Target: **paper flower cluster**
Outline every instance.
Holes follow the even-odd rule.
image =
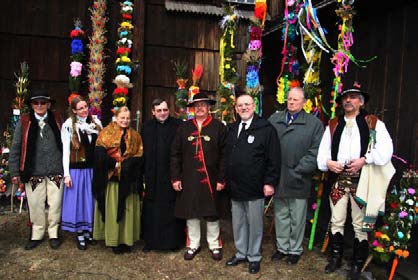
[[[81,77],[82,72],[83,64],[82,64],[84,56],[84,47],[83,40],[85,37],[85,33],[82,29],[82,25],[81,20],[75,18],[74,23],[74,29],[70,32],[70,36],[72,40],[71,43],[71,58],[72,62],[70,64],[69,87],[70,94],[78,94],[80,89]]]
[[[90,113],[97,116],[100,120],[102,114],[101,105],[102,101],[106,94],[103,88],[104,83],[103,79],[106,71],[104,60],[104,49],[107,41],[105,25],[108,20],[106,16],[106,8],[107,10],[106,0],[94,0],[93,6],[90,10],[91,14],[92,28],[92,35],[90,38],[88,46],[90,53],[88,72],[89,90]]]
[[[340,1],[337,3],[338,7],[336,11],[337,16],[340,18],[340,22],[338,26],[339,33],[338,38],[338,44],[337,51],[334,52],[334,55],[331,59],[332,64],[334,65],[333,71],[334,73],[333,86],[331,94],[332,99],[330,100],[331,104],[331,120],[335,115],[335,110],[337,105],[336,100],[337,96],[342,93],[342,83],[341,79],[344,74],[348,71],[348,64],[350,60],[350,49],[354,42],[352,33],[353,35],[354,30],[352,24],[352,19],[356,13],[351,3],[345,3],[345,1]]]
[[[9,144],[11,140],[11,135],[8,131],[4,131],[3,136],[0,140],[0,193],[2,193],[6,192],[7,188],[7,187],[10,183],[9,165],[8,161],[9,153]]]
[[[134,27],[132,23],[133,8],[134,6],[131,1],[123,1],[121,4],[120,14],[121,13],[122,20],[117,31],[119,39],[117,42],[117,48],[116,52],[117,56],[115,64],[117,75],[113,81],[116,86],[113,92],[113,103],[114,109],[127,105],[128,99],[129,89],[133,87],[129,77],[133,71],[134,65],[129,56],[131,54],[133,31]]]
[[[260,83],[259,76],[259,71],[261,66],[262,60],[262,33],[264,28],[264,24],[266,15],[267,5],[265,0],[257,0],[255,6],[254,12],[254,16],[251,20],[251,24],[249,28],[250,36],[250,41],[247,49],[243,56],[243,58],[247,65],[246,74],[246,86],[245,90],[247,94],[251,95],[255,100],[256,106],[255,112],[260,115],[262,114],[262,87]]]
[[[13,111],[12,128],[13,130],[17,123],[20,118],[20,114],[27,113],[29,109],[25,102],[24,102],[27,97],[28,93],[29,83],[29,66],[27,62],[20,62],[20,73],[14,73],[16,80],[13,85],[16,89],[16,95],[13,101],[12,105]]]
[[[174,69],[176,76],[177,92],[176,90],[175,95],[176,113],[177,117],[183,120],[187,120],[187,110],[186,106],[188,101],[188,93],[187,86],[188,80],[187,78],[188,68],[186,63],[181,61],[174,61],[173,63]]]
[[[290,88],[291,84],[295,85],[300,83],[298,82],[299,70],[299,63],[297,55],[298,49],[296,45],[297,31],[298,18],[297,16],[301,7],[300,0],[287,0],[285,7],[284,20],[283,18],[284,23],[282,31],[283,37],[282,35],[283,45],[282,54],[281,69],[276,81],[278,87],[277,90],[277,100],[281,106],[283,104],[287,101],[287,92]]]
[[[326,32],[322,27],[318,18],[316,8],[313,6],[311,1],[304,1],[298,13],[298,18],[299,32],[301,36],[301,49],[307,64],[303,80],[305,94],[307,98],[307,101],[304,107],[304,111],[317,115],[323,114],[321,100],[321,91],[320,68],[322,51],[329,53],[332,49],[330,45],[329,45],[325,36]]]
[[[229,123],[235,121],[235,113],[234,109],[235,101],[235,84],[237,81],[236,64],[233,58],[235,48],[234,41],[237,23],[238,21],[238,15],[236,12],[235,7],[231,6],[227,6],[225,9],[225,14],[220,23],[220,26],[223,32],[220,42],[220,62],[219,67],[220,85],[217,92],[220,101],[218,105],[221,121]]]
[[[400,181],[399,186],[394,186],[390,194],[388,194],[386,201],[386,213],[384,217],[384,222],[385,224],[378,229],[371,240],[370,245],[373,257],[377,258],[384,262],[388,262],[393,258],[406,259],[409,255],[408,244],[411,237],[411,228],[418,218],[417,211],[418,211],[417,204],[418,176],[417,171],[409,170],[404,173]]]

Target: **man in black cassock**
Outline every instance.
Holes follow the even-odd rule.
[[[157,250],[177,250],[184,246],[185,242],[185,221],[175,217],[174,212],[176,193],[171,186],[170,175],[170,152],[171,144],[175,136],[177,128],[181,121],[170,116],[167,100],[155,99],[152,103],[152,113],[154,118],[144,124],[142,131],[143,147],[144,147],[145,177],[145,193],[143,202],[142,217],[143,238],[145,242],[144,251]]]

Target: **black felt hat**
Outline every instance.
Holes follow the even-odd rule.
[[[355,82],[353,87],[345,90],[340,94],[337,96],[336,100],[337,104],[342,104],[342,98],[347,94],[356,93],[354,94],[362,95],[364,99],[364,104],[365,104],[369,101],[370,97],[368,93],[362,90],[361,89],[359,85]]]
[[[29,104],[33,101],[38,99],[42,100],[46,100],[52,103],[55,103],[55,99],[54,101],[49,95],[47,91],[43,89],[39,89],[41,90],[37,90],[31,91],[31,92],[29,96],[26,101],[28,105]]]
[[[208,95],[202,92],[200,92],[193,96],[193,97],[192,101],[187,104],[187,107],[192,107],[194,103],[201,101],[205,101],[206,102],[210,105],[212,105],[216,104],[216,101],[209,98]]]

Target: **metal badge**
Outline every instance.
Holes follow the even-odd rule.
[[[247,139],[247,141],[250,145],[251,144],[254,142],[255,138],[253,135],[249,135]]]

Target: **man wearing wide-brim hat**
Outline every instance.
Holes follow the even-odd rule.
[[[10,173],[13,184],[24,183],[26,194],[28,201],[31,226],[31,236],[29,241],[24,248],[30,250],[38,246],[42,241],[44,237],[46,227],[45,210],[45,203],[49,204],[48,217],[49,224],[47,229],[51,248],[56,249],[60,246],[60,242],[58,234],[60,219],[61,221],[61,209],[63,188],[62,187],[62,145],[60,133],[61,123],[61,118],[50,110],[50,106],[54,101],[45,90],[38,90],[32,92],[26,101],[30,108],[29,114],[22,115],[15,129],[11,148],[9,161]]]
[[[369,95],[358,86],[344,90],[336,100],[343,110],[343,114],[331,120],[326,128],[320,144],[317,158],[318,168],[322,171],[328,171],[328,181],[332,186],[329,198],[331,210],[331,227],[330,232],[331,244],[331,258],[325,269],[325,273],[331,273],[341,267],[344,245],[344,230],[348,203],[351,204],[351,216],[355,235],[352,262],[349,274],[349,279],[359,279],[361,275],[361,270],[368,256],[368,249],[367,232],[372,230],[381,205],[379,203],[384,205],[386,192],[382,184],[376,184],[370,192],[373,197],[369,202],[360,199],[360,183],[364,174],[372,168],[376,170],[390,163],[393,150],[392,140],[383,122],[373,115],[369,115],[362,107],[369,99]]]
[[[180,124],[178,128],[172,145],[170,162],[171,180],[173,188],[177,193],[175,209],[175,217],[185,219],[187,224],[187,246],[184,256],[184,260],[192,260],[200,251],[200,222],[203,218],[206,222],[208,247],[212,258],[218,262],[222,257],[222,244],[220,232],[219,218],[221,214],[218,203],[225,185],[225,149],[227,128],[220,122],[209,115],[210,105],[217,103],[204,93],[197,93],[187,107],[194,107],[194,118]]]

